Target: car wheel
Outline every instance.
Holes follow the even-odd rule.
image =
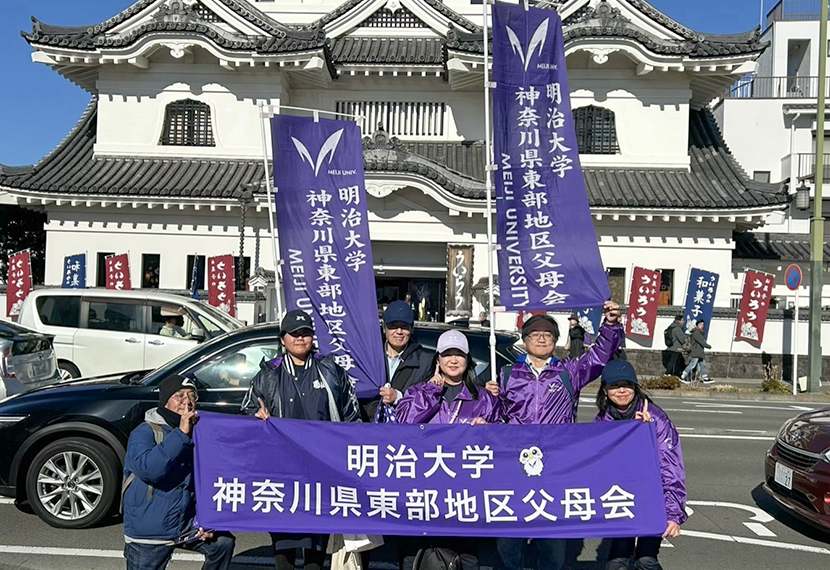
[[[85,438],[65,438],[49,444],[37,454],[29,467],[26,478],[26,490],[29,503],[34,512],[51,527],[76,529],[91,527],[102,520],[110,512],[118,495],[120,463],[114,451],[103,443]]]
[[[81,377],[80,376],[80,372],[78,368],[74,365],[68,362],[60,361],[58,364],[58,368],[60,375],[61,380],[69,380]]]

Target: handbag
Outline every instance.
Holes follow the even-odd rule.
[[[373,423],[376,424],[380,424],[397,423],[394,407],[390,404],[386,404],[381,400],[375,412]],[[385,387],[391,387],[388,383]]]

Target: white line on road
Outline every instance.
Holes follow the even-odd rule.
[[[768,437],[756,436],[724,435],[694,434],[682,433],[680,437],[687,438],[718,439],[744,440],[763,441],[772,441],[776,438],[773,436]]]
[[[682,403],[689,405],[693,405],[697,407],[720,408],[739,408],[750,409],[773,410],[796,411],[811,411],[815,409],[803,406],[797,406],[793,405],[785,407],[751,405],[741,404],[728,404],[720,403],[698,402],[691,402],[685,401]]]
[[[768,433],[768,430],[751,430],[731,429],[727,429],[726,431],[730,432],[739,433],[761,433],[763,434]]]
[[[753,514],[750,520],[762,523],[771,522],[775,519],[766,512],[757,507],[730,502],[710,501],[700,501],[695,500],[687,502],[690,505],[696,506],[719,507],[732,508],[747,511]]]
[[[825,548],[803,545],[756,539],[711,533],[687,530],[683,530],[681,536],[711,539],[721,541],[772,547],[788,550],[793,550],[813,553],[830,555],[830,550]]]
[[[16,499],[3,497],[1,498],[0,499],[0,504],[14,504],[15,500]]]
[[[769,529],[762,524],[754,522],[744,522],[743,524],[750,530],[754,533],[759,536],[766,537],[777,537],[777,535]]]
[[[676,425],[676,429],[679,431],[688,430],[693,430],[696,428],[688,427],[677,427]]]
[[[742,414],[744,413],[739,411],[719,410],[714,410],[692,409],[677,409],[663,408],[664,411],[678,412],[689,413],[707,413],[730,414]]]
[[[0,553],[34,555],[103,558],[124,558],[123,550],[85,549],[30,546],[0,545]],[[232,561],[236,564],[263,565],[268,566],[273,565],[273,558],[260,556],[235,556]],[[196,553],[182,552],[178,551],[173,554],[173,560],[199,562],[204,562],[204,555]]]

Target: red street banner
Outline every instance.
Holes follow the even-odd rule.
[[[633,273],[626,320],[626,334],[632,336],[652,338],[657,315],[658,298],[661,282],[661,272],[635,267]]]
[[[117,290],[131,290],[131,281],[128,254],[124,253],[125,254],[113,255],[106,258],[106,289]]]
[[[218,308],[235,317],[235,274],[234,257],[229,254],[209,258],[208,263],[208,301],[210,305]]]
[[[752,270],[747,270],[738,318],[736,340],[743,340],[759,345],[763,339],[763,334],[769,308],[769,303],[771,291],[774,284],[774,276],[769,274]]]
[[[9,270],[8,274],[6,298],[7,304],[7,315],[10,317],[19,315],[22,304],[25,299],[32,290],[31,267],[29,250],[26,250],[12,255],[9,259]]]

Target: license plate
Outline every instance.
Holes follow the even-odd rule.
[[[793,470],[790,468],[779,463],[776,463],[775,470],[775,476],[774,478],[775,482],[781,485],[787,489],[792,491],[792,486]]]
[[[49,372],[50,364],[51,363],[47,360],[32,362],[32,370],[33,376],[38,377],[47,375]]]

